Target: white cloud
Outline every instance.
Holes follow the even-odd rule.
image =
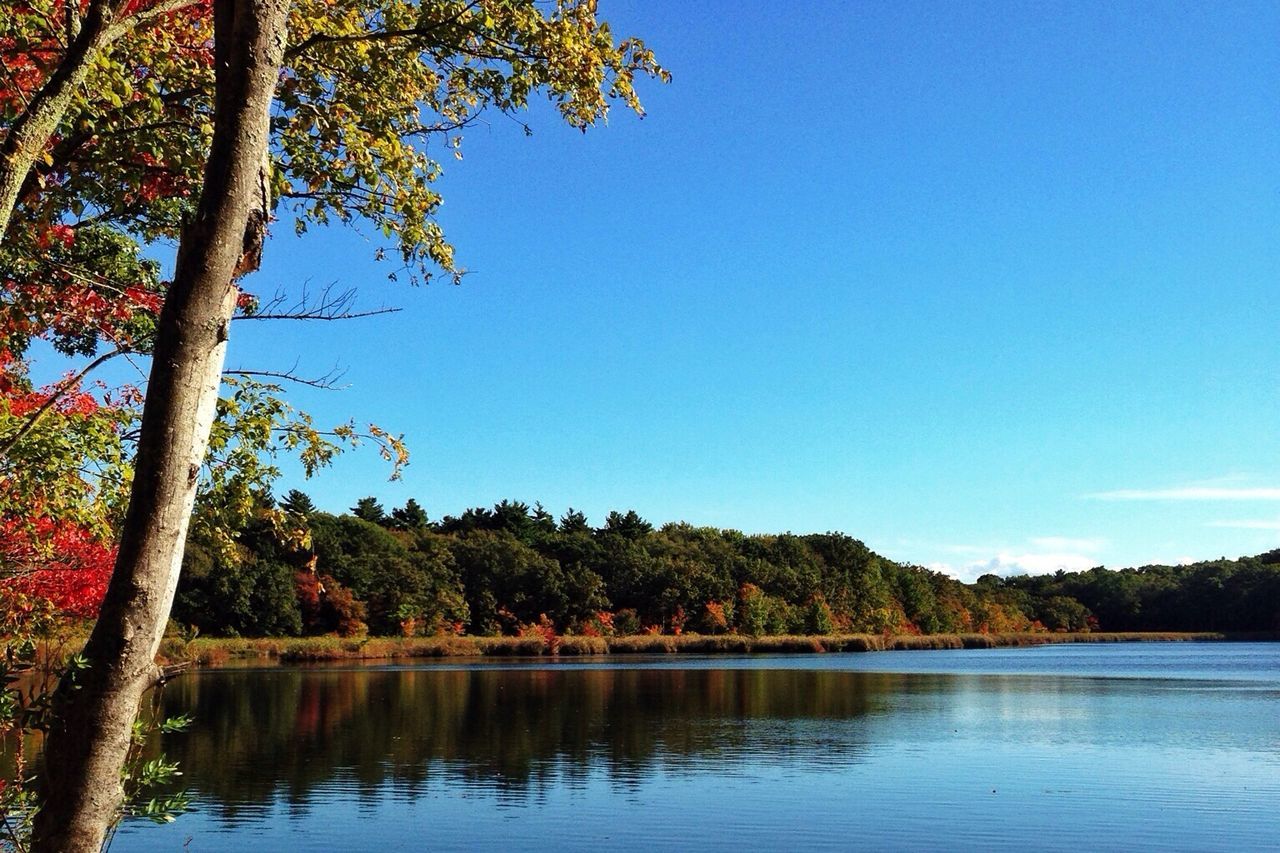
[[[970,584],[985,573],[1003,576],[1052,573],[1059,570],[1072,571],[1087,570],[1099,564],[1099,560],[1093,555],[1070,550],[1018,551],[1002,549],[987,559],[976,560],[960,565],[943,562],[931,563],[926,568],[944,573]],[[1073,540],[1057,537],[1045,537],[1031,542],[1083,543],[1091,546],[1089,550],[1098,545],[1099,540]],[[987,549],[985,553],[990,554],[992,549]]]
[[[1280,501],[1280,488],[1268,487],[1233,487],[1188,486],[1163,489],[1123,489],[1089,494],[1085,497],[1098,500],[1117,501]]]
[[[971,568],[981,568],[981,573],[991,573],[1003,575],[1020,574],[1042,574],[1055,572],[1059,570],[1076,571],[1092,568],[1098,564],[1096,557],[1085,554],[1062,552],[1028,552],[1019,554],[1003,552],[985,562],[969,564]]]

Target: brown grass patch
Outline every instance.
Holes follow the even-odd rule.
[[[165,663],[189,660],[201,666],[260,665],[284,662],[395,660],[460,657],[520,657],[605,655],[610,654],[729,654],[779,654],[931,649],[965,649],[1026,646],[1056,643],[1092,643],[1247,639],[1252,640],[1276,640],[1277,636],[1163,632],[1133,633],[1097,633],[1083,634],[1048,633],[907,635],[889,636],[866,634],[807,636],[752,636],[733,634],[709,635],[642,635],[617,637],[561,636],[553,652],[543,637],[472,637],[468,636],[344,638],[332,637],[242,639],[199,638],[189,642],[169,637],[162,643],[160,657]]]

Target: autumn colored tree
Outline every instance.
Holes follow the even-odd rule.
[[[4,583],[0,590],[0,608],[8,608],[14,599],[36,599],[48,602],[56,611],[73,618],[91,618],[95,616],[104,596],[116,555],[114,547],[83,526],[67,520],[57,521],[43,515],[23,519],[7,518],[0,521],[0,563],[4,568]]]
[[[456,150],[460,131],[485,108],[517,112],[535,92],[549,96],[567,122],[583,129],[604,116],[611,98],[640,108],[632,83],[636,74],[664,74],[641,42],[615,40],[589,0],[567,0],[545,7],[528,0],[294,0],[217,0],[211,5],[170,0],[90,0],[83,5],[41,0],[4,16],[4,137],[0,146],[0,266],[14,316],[47,318],[55,336],[60,307],[73,292],[96,324],[77,349],[88,356],[103,340],[114,351],[152,354],[152,371],[138,433],[131,491],[111,586],[85,653],[91,665],[73,702],[65,695],[58,707],[63,723],[48,739],[50,797],[35,827],[40,849],[93,849],[118,805],[120,757],[140,692],[155,679],[152,659],[171,601],[190,511],[218,406],[219,376],[232,315],[254,307],[241,297],[235,281],[254,268],[272,215],[289,213],[299,229],[330,221],[367,223],[388,237],[411,278],[460,273],[433,215],[441,200],[431,187],[442,167],[426,153],[426,141],[437,137]],[[174,282],[159,282],[136,243],[163,237],[180,239]],[[132,319],[150,315],[154,325],[134,331]]]

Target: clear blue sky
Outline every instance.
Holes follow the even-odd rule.
[[[363,238],[335,230],[272,239],[265,269],[247,285],[258,292],[331,282],[360,288],[362,306],[401,305],[401,314],[351,324],[236,327],[229,364],[317,372],[344,365],[349,391],[295,395],[323,421],[354,415],[405,433],[414,461],[397,484],[371,451],[352,454],[310,483],[291,470],[280,491],[297,485],[335,512],[373,493],[390,509],[412,495],[435,517],[508,498],[581,509],[597,524],[609,510],[633,508],[652,521],[682,520],[755,532],[844,530],[892,558],[944,568],[958,576],[1248,555],[1280,545],[1280,47],[1280,4],[1261,3],[602,3],[617,32],[645,36],[676,79],[641,87],[650,114],[643,122],[622,114],[586,136],[558,126],[545,108],[531,112],[532,139],[500,115],[466,135],[464,162],[445,164],[443,223],[470,275],[461,287],[390,285]]]

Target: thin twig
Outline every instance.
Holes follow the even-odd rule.
[[[224,370],[224,374],[240,376],[277,378],[298,384],[325,390],[342,390],[350,385],[338,385],[337,381],[345,375],[345,371],[331,372],[322,376],[314,378],[307,378],[299,376],[291,371],[279,371],[236,369]]]

